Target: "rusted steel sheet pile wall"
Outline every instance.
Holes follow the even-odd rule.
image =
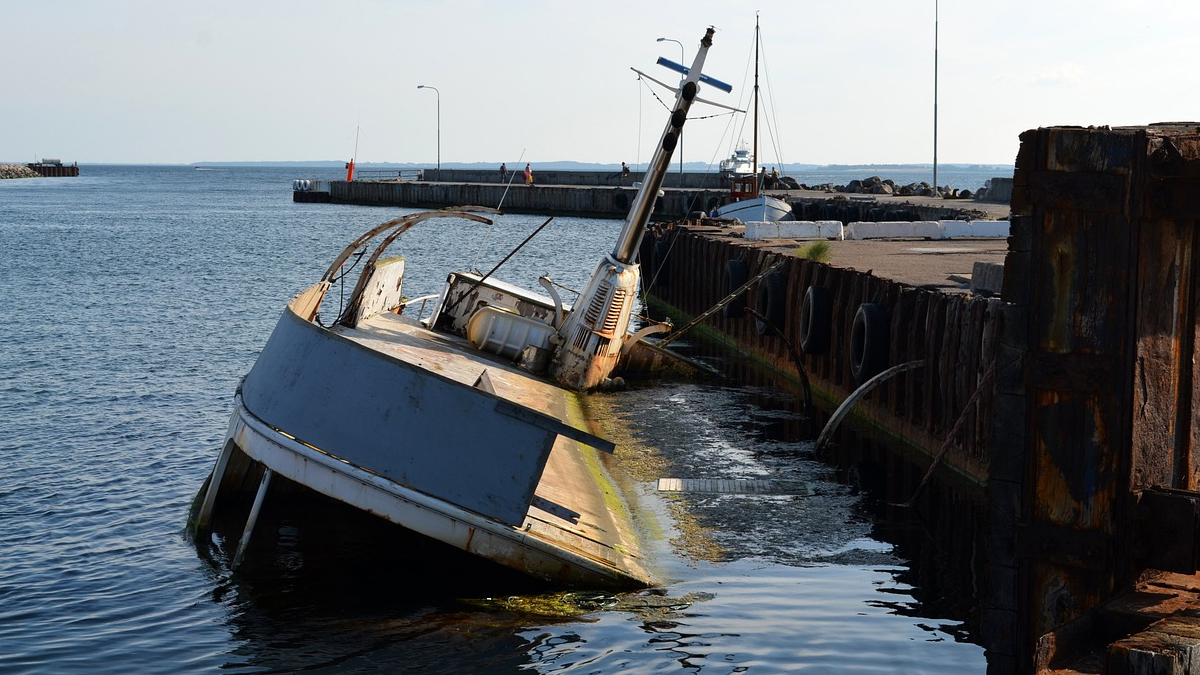
[[[79,175],[79,168],[77,164],[70,165],[66,165],[54,163],[32,163],[25,165],[43,177],[75,177]]]
[[[816,395],[833,407],[858,387],[851,369],[850,342],[855,315],[862,303],[873,303],[886,314],[887,344],[872,344],[869,349],[883,349],[887,366],[924,358],[926,366],[886,381],[856,407],[865,421],[924,455],[937,454],[953,428],[959,426],[942,463],[978,484],[987,482],[992,403],[991,386],[980,387],[993,360],[999,322],[999,301],[943,294],[906,286],[856,270],[843,269],[749,246],[744,240],[720,235],[713,228],[665,228],[643,242],[642,261],[648,261],[652,305],[685,318],[700,314],[726,296],[732,284],[726,271],[732,261],[740,261],[751,278],[781,258],[785,260],[777,279],[782,315],[777,324],[789,342],[796,346]],[[770,330],[761,333],[755,319],[737,309],[734,317],[715,315],[704,324],[714,335],[782,373],[799,378],[787,343]],[[806,292],[811,286],[828,291],[828,349],[806,353],[801,352],[800,318]],[[768,278],[747,293],[747,305],[765,313]],[[966,406],[979,388],[976,402]]]
[[[985,535],[986,572],[980,580],[981,627],[991,674],[1030,673],[1065,666],[1090,650],[1112,672],[1188,672],[1187,654],[1200,653],[1200,622],[1193,613],[1176,621],[1184,630],[1165,642],[1161,631],[1125,638],[1163,615],[1136,609],[1150,601],[1123,595],[1156,570],[1181,574],[1200,584],[1200,322],[1200,124],[1128,128],[1049,128],[1024,133],[1014,180],[1012,229],[1001,301],[932,292],[763,249],[712,227],[665,228],[642,243],[652,303],[688,318],[706,310],[731,291],[730,264],[748,278],[784,257],[779,278],[750,291],[748,305],[762,311],[782,306],[777,323],[791,343],[803,344],[799,320],[809,288],[823,288],[829,295],[828,349],[811,349],[800,357],[817,391],[835,404],[855,390],[850,342],[856,312],[863,303],[875,304],[887,318],[886,365],[924,358],[926,366],[890,380],[860,404],[866,422],[930,455],[952,438],[943,462],[986,486],[989,514]],[[728,342],[781,373],[796,372],[785,342],[740,312],[706,321],[711,336]],[[1200,611],[1200,595],[1177,606]]]
[[[1131,586],[1147,567],[1194,574],[1200,481],[1200,373],[1197,363],[1200,245],[1200,128],[1195,125],[1125,128],[1048,128],[1024,133],[1014,181],[1012,236],[1003,294],[1014,322],[1021,321],[1028,343],[1023,347],[1005,347],[1004,362],[1019,358],[1019,369],[1007,369],[997,382],[1006,425],[997,429],[996,455],[1011,469],[1009,477],[997,476],[992,490],[994,533],[988,556],[994,562],[993,585],[1010,593],[995,593],[988,611],[996,627],[1004,626],[1016,637],[1015,672],[1028,672],[1031,657],[1041,667],[1068,656],[1080,639],[1104,634],[1094,609]]]

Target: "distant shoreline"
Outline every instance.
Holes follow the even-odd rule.
[[[213,161],[182,163],[98,162],[80,162],[80,166],[136,166],[159,167],[234,168],[294,168],[345,169],[345,162],[330,160],[266,161]],[[784,172],[849,172],[932,171],[933,165],[926,163],[896,163],[890,164],[790,164],[776,165]],[[585,171],[615,171],[620,169],[620,163],[594,163],[560,160],[544,162],[531,162],[534,166],[546,170]],[[938,165],[940,170],[989,172],[990,171],[1011,172],[1014,167],[1010,164],[968,163],[947,163]],[[408,163],[369,162],[356,164],[357,170],[381,170],[432,169],[433,163]],[[444,169],[495,169],[502,162],[461,162],[441,164]],[[684,172],[701,173],[718,169],[698,162],[686,162],[683,167]],[[0,162],[0,166],[24,166],[24,162]]]
[[[783,172],[852,172],[907,171],[933,170],[933,164],[911,163],[890,164],[786,164],[778,165]],[[227,168],[250,167],[275,168],[345,168],[345,161],[314,160],[309,161],[195,162],[183,165],[204,168]],[[612,171],[620,169],[620,163],[593,163],[561,160],[544,162],[530,162],[543,170],[592,171]],[[966,163],[938,164],[939,169],[962,171],[1012,171],[1014,166],[1010,164]],[[431,169],[432,163],[380,163],[356,163],[356,170],[369,170]],[[501,162],[462,162],[458,163],[442,163],[442,168],[476,170],[497,168]],[[696,172],[717,171],[716,167],[696,162],[686,162],[683,166],[684,172]]]

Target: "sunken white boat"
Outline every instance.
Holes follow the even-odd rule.
[[[428,318],[410,315],[419,304],[403,299],[404,260],[382,255],[402,233],[429,218],[453,217],[487,221],[481,214],[453,210],[413,214],[380,225],[350,244],[334,261],[320,281],[297,295],[288,305],[257,360],[240,385],[224,446],[195,503],[190,524],[201,542],[209,531],[214,511],[250,501],[233,498],[237,486],[257,480],[252,506],[241,508],[246,525],[230,563],[236,569],[247,552],[257,517],[275,476],[450,545],[544,580],[569,586],[633,587],[651,584],[630,512],[598,456],[615,446],[588,430],[581,411],[581,394],[611,381],[624,357],[653,326],[631,335],[629,328],[640,272],[635,256],[682,127],[695,97],[713,32],[710,28],[676,93],[675,106],[612,253],[602,259],[573,307],[565,307],[546,279],[547,297],[475,273],[451,272]],[[326,327],[317,318],[328,289],[349,259],[374,245],[355,288],[336,321]]]

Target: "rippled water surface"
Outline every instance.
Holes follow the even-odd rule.
[[[291,203],[290,180],[320,172],[248,168],[85,166],[79,178],[0,181],[0,282],[4,290],[0,352],[0,434],[5,460],[0,467],[0,673],[400,672],[799,672],[958,673],[984,670],[983,652],[971,642],[967,600],[931,601],[921,569],[895,542],[884,541],[868,495],[829,466],[814,460],[806,443],[769,432],[787,412],[763,403],[770,393],[718,383],[676,383],[595,397],[598,411],[622,436],[618,459],[644,459],[655,473],[687,477],[788,478],[811,484],[812,495],[658,495],[646,474],[630,479],[646,509],[662,519],[648,546],[663,584],[650,591],[619,596],[514,591],[486,577],[455,578],[421,566],[409,550],[388,543],[389,529],[367,525],[365,538],[294,513],[268,522],[275,573],[258,578],[239,578],[199,554],[182,533],[188,507],[212,464],[227,423],[232,394],[291,295],[316,279],[346,242],[400,210]],[[493,226],[437,221],[419,225],[398,245],[410,261],[404,289],[410,297],[436,291],[447,270],[474,267],[487,271],[545,219],[505,215]],[[620,230],[617,221],[557,219],[497,276],[531,288],[542,273],[578,288]]]

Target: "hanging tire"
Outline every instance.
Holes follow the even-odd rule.
[[[830,339],[832,312],[831,298],[828,289],[818,286],[811,286],[806,290],[802,305],[799,328],[801,350],[807,354],[823,354],[828,350]]]
[[[656,287],[663,288],[668,286],[669,273],[667,275],[668,267],[668,255],[671,249],[671,242],[665,239],[661,239],[654,242],[652,250],[652,276],[650,280]]]
[[[782,330],[786,316],[786,278],[778,272],[770,274],[759,283],[756,292],[755,307],[756,313],[765,319],[755,316],[755,330],[760,336],[775,332],[772,327]]]
[[[745,284],[749,278],[748,268],[745,263],[740,260],[728,260],[725,264],[722,279],[722,297],[725,297]],[[746,302],[744,293],[721,308],[721,316],[728,319],[738,319],[743,317],[745,313]]]
[[[851,373],[856,382],[860,385],[881,372],[886,367],[888,359],[889,328],[887,314],[883,309],[872,303],[864,303],[859,306],[853,321],[850,339],[850,363]]]

